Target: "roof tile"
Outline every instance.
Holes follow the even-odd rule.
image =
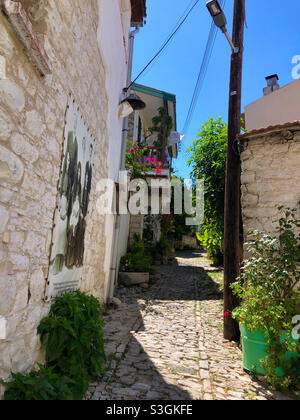
[[[238,138],[242,140],[242,139],[253,136],[261,134],[265,134],[269,132],[278,131],[280,131],[289,128],[296,127],[300,127],[300,120],[297,120],[293,122],[290,122],[280,125],[269,126],[265,128],[257,129],[255,129],[249,132],[247,132],[243,134],[238,135]]]

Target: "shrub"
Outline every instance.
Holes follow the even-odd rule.
[[[169,240],[163,237],[162,237],[158,243],[156,244],[156,248],[158,253],[163,256],[167,256],[169,257],[175,251],[173,248],[172,242]]]
[[[128,141],[127,146],[126,159],[125,168],[131,172],[131,179],[144,178],[148,172],[157,174],[161,174],[162,170],[162,162],[158,161],[155,157],[150,157],[149,155],[150,151],[148,147],[139,143],[135,143]]]
[[[100,372],[105,361],[103,330],[104,323],[100,317],[101,306],[96,298],[78,291],[73,294],[67,294],[57,298],[51,309],[49,316],[43,319],[38,328],[38,334],[40,334],[42,341],[47,341],[46,352],[46,358],[47,366],[54,367],[54,371],[63,376],[68,375],[76,384],[73,388],[75,398],[81,398],[85,393],[91,380],[96,379]]]
[[[248,248],[251,255],[250,259],[244,263],[240,280],[232,286],[233,291],[241,300],[241,305],[233,311],[233,317],[243,324],[252,331],[259,330],[264,331],[269,348],[264,364],[264,368],[267,372],[266,379],[274,387],[281,389],[287,389],[292,386],[300,392],[299,360],[285,360],[285,353],[290,352],[300,354],[300,345],[291,339],[293,327],[292,321],[300,309],[300,291],[298,287],[300,283],[300,235],[296,233],[300,226],[300,220],[295,219],[296,210],[287,208],[283,217],[279,221],[277,231],[278,235],[274,237],[257,231],[253,232],[253,236]],[[276,375],[276,369],[280,366],[285,372],[284,380]],[[284,207],[279,207],[280,212]]]
[[[207,250],[209,258],[211,258],[214,263],[222,265],[223,263],[223,226],[217,226],[217,222],[209,223],[207,222],[205,225],[200,227],[200,231],[201,232],[197,233],[197,238],[201,246],[202,246]]]
[[[199,233],[199,241],[207,250],[211,257],[219,259],[223,252],[224,222],[225,177],[226,165],[227,137],[228,126],[219,118],[215,120],[211,117],[200,129],[196,139],[192,142],[191,146],[187,151],[192,153],[188,163],[192,168],[192,176],[193,180],[202,179],[205,181],[204,197],[205,204],[204,209],[204,220]]]
[[[20,374],[12,374],[13,381],[4,384],[7,388],[3,399],[8,401],[37,400],[72,400],[73,398],[71,387],[74,385],[71,380],[56,373],[54,373],[54,368],[45,368],[39,364],[39,371],[34,371],[24,375]]]
[[[100,316],[101,306],[96,298],[78,291],[73,293],[69,293],[57,298],[52,306],[48,317],[42,320],[38,328],[38,333],[41,337],[42,342],[46,343],[46,367],[39,366],[39,370],[24,375],[18,374],[12,374],[14,381],[6,384],[5,400],[78,400],[83,398],[91,381],[96,380],[102,371],[105,360],[103,329],[104,323]]]
[[[133,244],[131,248],[129,253],[122,257],[120,263],[120,271],[125,272],[151,272],[152,258],[146,254],[145,245],[138,235],[135,235]]]

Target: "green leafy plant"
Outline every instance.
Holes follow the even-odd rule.
[[[162,166],[162,162],[158,161],[155,157],[149,157],[150,152],[148,147],[135,142],[127,141],[127,148],[125,164],[125,168],[130,171],[132,179],[145,178],[146,174],[150,172],[150,173],[161,174],[163,165]]]
[[[167,261],[167,260],[175,251],[175,250],[171,241],[165,237],[162,237],[158,243],[156,245],[156,252],[161,256],[162,260],[163,263]]]
[[[61,375],[54,372],[54,368],[46,368],[39,364],[39,371],[33,371],[25,375],[19,374],[12,374],[13,381],[4,384],[6,388],[4,400],[11,401],[36,400],[72,400],[73,397],[71,388],[75,385],[68,377],[62,377]]]
[[[152,121],[153,125],[149,130],[152,134],[157,133],[157,141],[154,143],[156,147],[161,147],[163,143],[164,127],[164,121],[166,121],[166,139],[170,138],[171,131],[173,127],[173,120],[171,116],[165,115],[166,111],[164,107],[160,107],[159,109],[158,107],[158,115],[153,118]]]
[[[161,215],[160,219],[161,233],[163,237],[168,237],[173,236],[173,235],[175,232],[175,219],[173,213],[169,213],[171,214],[167,214]]]
[[[204,221],[197,236],[200,244],[206,248],[210,256],[217,261],[222,259],[223,249],[224,225],[224,207],[225,185],[226,156],[227,146],[227,134],[228,126],[219,118],[215,120],[211,119],[201,127],[196,139],[188,150],[191,154],[188,164],[192,167],[191,175],[194,180],[199,179],[204,179],[205,185],[204,195],[205,199]]]
[[[146,252],[145,245],[143,241],[138,235],[135,235],[134,242],[131,247],[130,252],[121,258],[120,265],[120,272],[150,272],[151,274],[152,259]]]
[[[183,236],[186,235],[190,235],[192,231],[192,227],[186,224],[186,218],[190,217],[190,215],[186,214],[184,210],[184,178],[177,177],[176,175],[172,175],[172,181],[180,180],[182,185],[182,210],[183,208],[182,214],[174,214],[175,210],[174,205],[175,195],[174,190],[172,187],[171,198],[171,209],[174,220],[173,224],[174,226],[171,232],[171,233],[175,240],[180,241],[181,241]]]
[[[99,374],[103,373],[103,365],[106,360],[104,350],[103,327],[104,323],[100,315],[102,309],[97,299],[84,293],[77,291],[73,293],[67,293],[57,298],[52,306],[48,317],[43,319],[38,328],[38,333],[41,337],[42,342],[46,343],[46,366],[39,365],[39,370],[24,374],[12,374],[13,381],[5,384],[6,389],[4,399],[9,400],[78,400],[83,398],[91,381],[99,379]]]
[[[287,360],[285,356],[287,352],[300,354],[300,344],[291,339],[293,327],[292,320],[295,315],[299,314],[300,306],[300,236],[299,232],[300,222],[296,217],[296,209],[279,207],[279,211],[284,211],[284,215],[277,223],[277,235],[273,236],[256,231],[252,232],[252,239],[248,245],[248,250],[251,256],[244,264],[240,278],[232,287],[234,292],[241,300],[241,305],[233,311],[232,316],[252,331],[263,331],[269,347],[263,366],[267,372],[266,379],[274,387],[280,389],[287,389],[292,387],[300,391],[300,382],[299,361],[294,358]],[[282,368],[285,374],[284,379],[276,375],[278,367]]]
[[[82,398],[86,391],[91,380],[96,379],[102,369],[105,359],[103,331],[103,327],[104,323],[100,316],[101,307],[97,299],[82,292],[76,291],[75,293],[62,295],[62,297],[58,297],[51,308],[49,316],[43,319],[38,328],[38,333],[41,337],[42,341],[46,342],[46,359],[47,367],[54,367],[54,372],[61,375],[70,377],[75,385],[72,388],[75,398]]]

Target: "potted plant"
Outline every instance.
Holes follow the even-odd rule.
[[[120,279],[123,284],[127,286],[138,284],[143,284],[149,282],[149,274],[153,272],[152,267],[152,261],[151,257],[147,255],[145,249],[145,245],[143,241],[138,235],[135,235],[133,244],[130,250],[126,255],[121,258],[120,265]]]
[[[252,232],[252,238],[247,248],[251,257],[244,263],[240,279],[232,287],[234,292],[241,300],[240,306],[233,311],[232,316],[241,323],[243,347],[243,361],[245,369],[266,376],[266,380],[275,388],[288,390],[291,386],[300,391],[299,355],[300,351],[299,341],[293,338],[293,319],[300,311],[300,235],[296,233],[300,226],[300,220],[296,220],[296,210],[287,208],[279,207],[279,211],[284,210],[284,216],[278,221],[277,233],[274,237],[270,235],[256,231]],[[226,316],[230,316],[230,312],[226,312]]]
[[[153,173],[157,175],[162,174],[163,164],[154,157],[149,157],[150,151],[148,146],[135,142],[127,141],[127,147],[125,164],[125,168],[130,171],[131,179],[136,179],[145,178],[148,173]]]

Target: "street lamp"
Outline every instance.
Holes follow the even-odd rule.
[[[219,0],[209,0],[206,5],[213,19],[216,26],[222,30],[222,31],[225,35],[231,47],[233,52],[238,53],[239,49],[235,47],[227,31],[226,24],[227,26],[227,21],[224,13],[218,1]]]

